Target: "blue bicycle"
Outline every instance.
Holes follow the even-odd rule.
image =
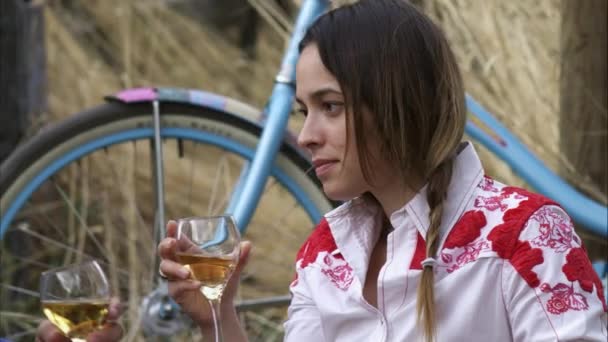
[[[166,295],[166,284],[157,277],[156,243],[162,238],[166,218],[226,212],[233,214],[241,230],[265,254],[256,256],[242,280],[243,301],[238,306],[246,315],[248,334],[259,340],[272,340],[281,337],[281,331],[268,322],[283,320],[284,311],[273,308],[288,302],[286,290],[293,274],[291,267],[296,249],[325,212],[335,205],[325,197],[316,178],[310,174],[310,159],[295,144],[294,136],[287,128],[294,96],[294,67],[298,57],[297,46],[305,30],[329,5],[325,0],[307,0],[302,2],[291,40],[283,59],[272,93],[264,110],[259,110],[241,102],[204,91],[167,88],[142,88],[125,90],[106,98],[106,103],[75,115],[42,132],[16,150],[0,167],[0,238],[2,242],[0,266],[0,336],[13,341],[30,340],[41,317],[38,294],[38,275],[47,268],[92,257],[100,259],[107,270],[115,290],[128,305],[125,320],[128,340],[165,338],[191,340],[188,322]],[[582,195],[552,172],[473,99],[468,97],[467,102],[471,115],[466,132],[499,156],[535,189],[559,202],[577,222],[597,236],[607,237],[607,208]],[[598,264],[598,271],[606,273],[605,266]],[[263,315],[256,314],[256,310],[265,310]]]

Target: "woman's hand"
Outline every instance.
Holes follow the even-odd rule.
[[[174,221],[169,221],[167,225],[167,237],[160,242],[158,248],[159,254],[162,260],[160,264],[160,271],[168,280],[168,286],[169,294],[180,306],[183,312],[188,315],[204,330],[209,327],[213,327],[212,315],[210,305],[199,290],[201,285],[199,281],[191,279],[189,270],[185,267],[177,262],[176,256],[177,234],[177,223]],[[234,308],[234,297],[235,297],[241,272],[248,260],[251,245],[247,240],[241,243],[241,251],[239,261],[234,271],[229,280],[222,296],[221,307],[223,322],[233,324],[238,322]],[[228,333],[226,326],[223,332]]]
[[[109,312],[104,327],[100,330],[92,333],[87,336],[87,342],[108,342],[119,341],[123,334],[122,327],[116,322],[123,310],[119,301],[118,298],[112,298],[109,307]],[[69,338],[62,334],[60,330],[56,327],[48,320],[44,320],[38,327],[36,341],[39,342],[70,342]]]

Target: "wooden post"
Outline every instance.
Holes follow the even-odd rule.
[[[31,120],[45,110],[46,106],[45,92],[46,86],[43,14],[41,5],[32,5],[30,1],[20,0],[0,0],[0,162],[12,151],[27,129]]]
[[[605,196],[608,182],[607,165],[608,96],[607,41],[607,22],[608,0],[562,0],[561,66],[561,145],[562,149],[575,168],[585,174],[589,174]]]
[[[608,0],[562,0],[561,5],[562,10],[560,103],[561,117],[560,148],[579,174],[589,175],[600,191],[606,197],[608,180],[607,154],[608,138],[608,83],[607,24]],[[571,172],[563,172],[567,175]]]

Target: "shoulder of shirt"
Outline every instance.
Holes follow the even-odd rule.
[[[357,218],[376,214],[377,208],[370,206],[363,197],[358,197],[344,203],[325,214],[322,219],[300,248],[297,254],[296,263],[298,267],[303,268],[315,261],[319,253],[326,252],[335,255],[340,254],[337,247],[330,225],[335,228],[348,229],[353,220],[357,221]]]
[[[442,247],[451,249],[470,245],[475,242],[481,242],[486,241],[491,242],[492,248],[501,258],[508,258],[516,248],[521,233],[530,217],[541,208],[548,205],[556,205],[558,204],[546,197],[518,187],[507,186],[496,181],[489,177],[484,177],[477,187],[474,197],[471,203],[450,231]]]
[[[336,243],[330,229],[327,219],[324,217],[319,223],[304,243],[300,248],[297,254],[296,261],[300,268],[304,268],[310,263],[314,261],[319,253],[324,251],[328,252],[332,252],[336,250]]]

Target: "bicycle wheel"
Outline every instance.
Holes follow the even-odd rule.
[[[48,268],[92,257],[100,259],[106,267],[113,287],[127,305],[127,311],[123,315],[130,337],[143,340],[138,317],[141,301],[154,287],[156,245],[153,234],[154,218],[153,125],[152,106],[150,102],[133,104],[109,103],[71,117],[39,135],[14,153],[0,168],[0,185],[2,216],[0,222],[1,251],[0,270],[0,335],[13,340],[30,340],[42,315],[37,296],[39,274]],[[260,131],[256,124],[240,117],[193,105],[161,102],[161,114],[165,176],[165,197],[167,218],[223,212],[244,163],[252,158]],[[255,255],[242,278],[241,295],[244,299],[286,294],[294,273],[292,266],[297,249],[322,214],[331,208],[331,203],[323,195],[315,179],[306,173],[310,163],[293,145],[284,143],[276,160],[262,198],[245,236],[255,244]],[[285,309],[245,313],[248,332],[253,339],[282,338],[280,323],[284,318]]]

